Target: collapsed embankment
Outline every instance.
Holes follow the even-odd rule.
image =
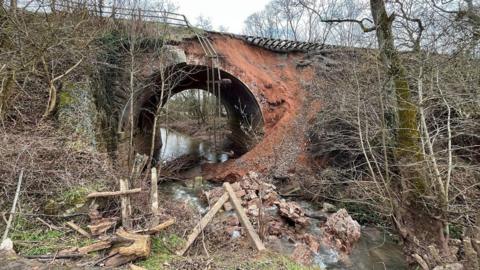
[[[304,82],[310,80],[312,75],[312,69],[299,67],[298,63],[304,55],[300,53],[279,54],[249,44],[239,39],[227,35],[211,34],[210,37],[215,48],[220,57],[221,67],[239,78],[250,88],[261,108],[264,122],[264,132],[263,137],[259,134],[257,143],[254,148],[239,158],[220,165],[209,166],[205,168],[211,179],[233,181],[237,180],[250,170],[273,173],[280,175],[285,174],[289,171],[293,171],[305,152],[304,146],[305,126],[298,124],[299,120],[304,120],[307,111],[312,112],[307,103],[306,92]],[[197,62],[204,58],[204,53],[199,43],[195,40],[191,40],[181,45],[185,50],[189,62]]]

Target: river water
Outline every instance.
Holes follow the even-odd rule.
[[[402,270],[407,268],[400,246],[394,242],[387,233],[377,228],[371,227],[362,227],[362,233],[360,239],[349,256],[347,260],[340,260],[339,255],[333,250],[322,246],[314,258],[314,262],[323,269],[334,270],[379,270],[383,269],[394,270]],[[171,160],[183,155],[192,154],[196,155],[205,162],[225,162],[229,156],[225,153],[216,154],[212,146],[209,142],[201,141],[184,134],[175,131],[162,128],[161,132],[163,144],[161,154],[162,160]],[[162,194],[170,197],[174,200],[189,202],[199,213],[203,214],[209,211],[207,207],[192,189],[177,182],[164,182],[160,188]],[[294,245],[287,240],[281,240],[274,244],[272,248],[284,254],[288,255],[292,253],[294,249]],[[316,225],[317,221],[312,219],[311,225],[308,233],[319,235],[321,232]],[[316,206],[301,200],[300,205],[307,211],[316,210]],[[201,167],[197,167],[186,173],[191,176],[201,175]],[[211,188],[213,184],[206,184],[205,189]]]
[[[228,154],[223,152],[215,152],[213,145],[209,142],[196,139],[189,136],[173,130],[164,128],[160,128],[160,132],[163,144],[160,153],[160,160],[169,161],[184,155],[192,154],[197,155],[199,159],[203,160],[210,163],[224,162],[224,161],[228,160]]]

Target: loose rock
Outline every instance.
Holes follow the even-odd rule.
[[[332,243],[336,246],[336,248],[347,253],[351,251],[353,244],[359,240],[361,233],[360,225],[351,217],[345,209],[340,209],[334,214],[329,217],[325,225],[326,227],[325,231],[326,233],[325,237]]]

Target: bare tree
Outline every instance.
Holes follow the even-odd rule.
[[[396,12],[388,11],[387,0],[370,0],[370,8],[371,16],[363,18],[350,18],[328,17],[310,6],[308,1],[299,1],[300,4],[316,13],[324,23],[355,23],[365,32],[375,32],[378,50],[382,64],[379,74],[386,74],[386,80],[381,86],[380,96],[381,124],[386,132],[382,131],[382,141],[384,152],[383,165],[377,165],[382,158],[374,154],[367,136],[369,127],[362,125],[360,109],[369,104],[358,102],[356,122],[359,136],[359,147],[377,190],[378,198],[385,198],[392,203],[392,217],[398,231],[404,240],[407,254],[421,266],[433,267],[457,260],[450,252],[449,245],[450,209],[453,178],[451,173],[454,169],[453,146],[452,101],[445,97],[445,91],[439,82],[440,76],[434,74],[430,84],[437,92],[429,92],[429,99],[439,99],[439,106],[445,108],[444,132],[446,140],[444,154],[439,154],[434,145],[423,105],[425,101],[423,82],[425,82],[423,65],[414,66],[405,64],[405,58],[400,55],[400,48],[408,48],[417,53],[409,56],[421,63],[427,60],[434,62],[439,61],[421,52],[422,42],[428,42],[423,35],[427,27],[432,27],[431,21],[426,25],[423,20],[421,11],[409,5],[410,1],[394,1],[388,6]],[[418,67],[418,80],[412,80],[411,75],[417,72]],[[398,43],[402,40],[406,40],[404,47]],[[414,99],[418,95],[421,106]],[[429,247],[429,252],[423,251],[424,247]],[[474,264],[477,259],[468,258]],[[456,40],[455,34],[449,38]],[[366,190],[367,194],[373,194],[370,190]],[[438,254],[444,255],[441,260]]]
[[[196,23],[195,25],[200,28],[206,30],[213,30],[213,26],[211,20],[211,18],[201,15],[196,18]]]

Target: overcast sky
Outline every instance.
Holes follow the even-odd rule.
[[[226,26],[229,32],[236,33],[241,33],[243,28],[243,22],[249,15],[257,11],[262,10],[269,1],[270,0],[174,0],[180,8],[178,12],[186,15],[189,21],[195,24],[197,17],[201,15],[205,17],[210,17],[214,28],[217,29],[221,25]]]

